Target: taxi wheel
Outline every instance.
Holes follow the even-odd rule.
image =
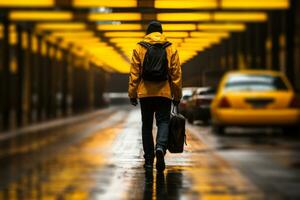
[[[213,125],[213,132],[218,135],[224,135],[225,133],[225,127],[223,126],[217,125]]]

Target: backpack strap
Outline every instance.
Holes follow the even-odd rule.
[[[137,44],[139,44],[147,49],[149,49],[152,45],[146,42],[142,41]]]
[[[142,41],[137,44],[139,44],[144,47],[148,49],[152,46],[151,44],[143,41]],[[171,45],[173,43],[167,42],[166,42],[162,44],[162,46],[164,49]]]
[[[173,43],[167,42],[166,42],[161,46],[164,48],[166,48],[172,44]]]

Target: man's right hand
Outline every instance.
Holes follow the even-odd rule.
[[[179,101],[175,100],[173,100],[173,104],[176,108],[180,103],[180,99]]]
[[[136,106],[138,103],[137,98],[130,98],[130,103],[134,106]]]

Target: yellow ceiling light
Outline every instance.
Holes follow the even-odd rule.
[[[29,1],[21,0],[8,0],[10,1],[1,0],[0,3],[0,7],[31,7],[29,8],[36,7],[49,7],[54,6],[55,0],[27,0]]]
[[[36,26],[36,28],[39,30],[84,30],[86,28],[85,24],[81,23],[41,23]]]
[[[65,49],[68,49],[70,44],[68,41],[61,40],[61,42],[60,40],[58,44],[61,48]]]
[[[87,45],[94,44],[100,42],[100,39],[96,38],[92,39],[91,37],[91,39],[79,40],[65,40],[65,42],[67,42],[78,45],[78,46],[80,45],[82,47],[86,45],[89,46]]]
[[[155,0],[155,5],[154,3],[155,8],[174,9],[174,8],[181,9],[212,9],[217,8],[217,0],[177,0]]]
[[[73,16],[71,12],[67,12],[59,11],[60,12],[52,11],[13,11],[9,13],[9,18],[14,21],[45,21],[49,20],[53,21],[58,20],[70,20],[74,17]]]
[[[197,52],[187,52],[181,51],[180,55],[179,53],[179,58],[182,63],[183,63],[189,60],[198,54]]]
[[[141,41],[143,38],[111,38],[110,41],[114,43],[121,44],[121,43],[124,44],[124,43],[127,44],[135,44]]]
[[[209,42],[205,43],[181,43],[179,47],[179,48],[183,47],[182,48],[186,47],[187,49],[188,47],[195,48],[204,48],[209,46],[212,44]]]
[[[248,9],[246,10],[253,9],[288,9],[289,7],[289,0],[268,0],[262,1],[264,0],[222,0],[221,3],[221,7],[227,9]]]
[[[92,21],[137,21],[141,20],[141,14],[139,13],[91,13],[90,15],[89,13],[88,19]]]
[[[225,38],[229,37],[230,33],[229,35],[229,32],[202,32],[198,31],[200,32],[190,32],[190,36],[193,37],[207,38],[214,37],[218,37]]]
[[[174,38],[183,37],[188,37],[189,35],[189,33],[187,32],[163,32],[163,33],[167,38],[171,38],[176,37]]]
[[[183,42],[183,39],[181,38],[172,38],[168,40],[169,42],[174,43],[179,43]]]
[[[136,47],[136,44],[138,44],[134,42],[130,42],[126,43],[123,42],[119,43],[114,44],[119,47],[126,47],[124,48],[128,47],[132,48]]]
[[[105,65],[115,70],[120,73],[128,73],[130,68],[130,63],[120,54],[113,48],[111,47],[100,47],[98,48],[88,48],[87,51],[92,55],[96,56],[99,61]],[[111,60],[114,60],[114,62],[111,62]]]
[[[204,31],[243,31],[247,28],[246,27],[244,24],[238,23],[227,23],[222,24],[200,24],[198,25],[198,29]]]
[[[193,52],[198,51],[202,51],[205,49],[202,47],[192,48],[185,46],[183,47],[179,47],[177,50],[179,51],[179,55],[181,51],[189,51]]]
[[[99,39],[98,37],[91,35],[92,36],[88,36],[82,37],[81,35],[77,35],[71,36],[72,35],[65,37],[56,37],[59,38],[66,40],[86,40],[95,39]]]
[[[162,24],[162,26],[163,30],[168,31],[181,31],[179,30],[186,31],[192,31],[196,30],[196,25],[194,24]]]
[[[100,38],[93,37],[87,38],[79,38],[73,37],[75,38],[63,38],[63,40],[68,41],[75,42],[79,44],[82,43],[83,46],[85,43],[96,43],[100,42]]]
[[[106,37],[110,37],[108,38],[115,37],[126,37],[124,38],[129,37],[143,37],[145,36],[145,32],[105,32],[104,35]]]
[[[211,16],[210,13],[158,13],[157,16],[157,20],[162,21],[207,21],[211,20]]]
[[[213,16],[213,20],[218,21],[232,21],[249,22],[262,22],[267,20],[267,14],[262,12],[222,12],[223,13],[219,12],[212,14]]]
[[[142,30],[142,25],[140,24],[101,24],[97,26],[97,29],[102,31],[111,30],[117,30],[115,31],[122,30]]]
[[[116,44],[116,46],[122,49],[129,49],[134,50],[132,49],[136,48],[136,44],[125,44],[127,45],[123,44],[121,45]]]
[[[137,0],[108,0],[110,1],[102,0],[73,0],[73,3],[74,7],[137,7]]]
[[[94,36],[94,32],[90,31],[75,31],[77,32],[69,31],[59,31],[55,32],[52,32],[51,36],[52,35],[56,37],[90,37]]]
[[[184,41],[186,43],[209,43],[207,42],[211,43],[218,42],[221,40],[219,37],[216,37],[212,38],[185,38]]]
[[[82,47],[85,48],[90,49],[95,48],[99,48],[108,47],[108,44],[104,42],[98,42],[96,43],[82,44]]]

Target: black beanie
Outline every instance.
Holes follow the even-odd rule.
[[[163,32],[162,30],[162,26],[160,22],[156,21],[151,21],[148,26],[146,33],[146,35],[147,35],[154,32],[158,32],[162,33]]]

